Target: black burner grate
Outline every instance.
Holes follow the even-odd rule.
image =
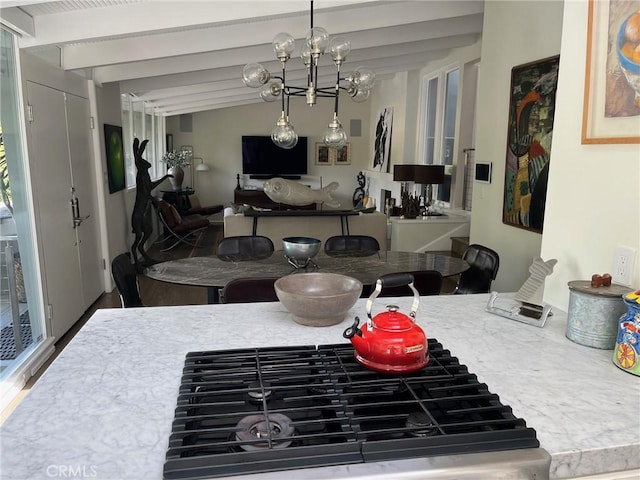
[[[435,339],[429,339],[430,363],[420,371],[404,376],[387,376],[366,369],[356,362],[351,344],[263,348],[189,353],[186,360],[164,471],[164,479],[194,479],[310,467],[427,456],[532,448],[539,446],[535,433],[491,392]]]

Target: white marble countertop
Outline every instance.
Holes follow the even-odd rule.
[[[364,300],[360,299],[343,323],[322,329],[295,324],[279,302],[268,304],[239,304],[99,310],[71,341],[0,429],[0,478],[9,480],[38,479],[68,476],[114,480],[127,479],[144,480],[161,478],[185,355],[188,351],[288,345],[343,343],[342,333],[356,315],[364,316]],[[565,478],[594,473],[640,468],[640,379],[621,370],[612,363],[612,351],[591,348],[573,343],[565,337],[566,314],[557,311],[543,330],[484,312],[488,295],[424,296],[416,318],[429,337],[435,338],[467,367],[536,431],[542,447],[552,455],[551,478]],[[370,478],[387,471],[387,478],[402,478],[392,472],[402,461],[279,472],[233,478],[250,479],[307,479]],[[397,299],[402,311],[408,312],[411,298]],[[514,303],[501,295],[496,306],[507,307]]]

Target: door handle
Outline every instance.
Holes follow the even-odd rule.
[[[79,200],[76,196],[72,200],[72,208],[74,217],[73,218],[74,228],[76,228],[82,224],[82,222],[90,217],[90,215],[84,216],[84,217],[80,215]]]

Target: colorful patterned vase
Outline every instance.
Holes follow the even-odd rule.
[[[619,326],[613,358],[614,364],[620,368],[632,374],[640,376],[640,290],[622,296],[627,307],[628,311],[619,318]]]

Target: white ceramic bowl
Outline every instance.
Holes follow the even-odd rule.
[[[309,273],[292,274],[279,278],[274,284],[276,293],[280,301],[293,316],[294,320],[300,324],[310,326],[328,326],[337,324],[343,321],[347,313],[354,306],[362,291],[362,283],[357,279],[343,275],[330,273],[317,272]]]

